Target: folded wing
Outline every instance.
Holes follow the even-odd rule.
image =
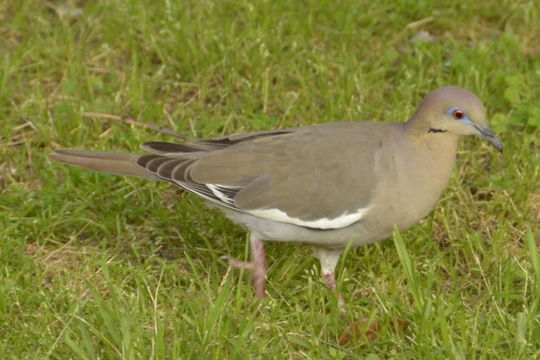
[[[264,218],[317,229],[332,229],[345,227],[361,219],[369,207],[375,184],[375,154],[381,143],[379,133],[385,130],[376,123],[344,123],[338,126],[334,123],[332,127],[316,126],[272,132],[251,133],[242,136],[205,140],[188,145],[161,143],[146,143],[143,148],[155,153],[139,156],[137,163],[153,175],[176,184],[218,205]],[[367,138],[358,126],[373,126],[375,130],[371,129]]]

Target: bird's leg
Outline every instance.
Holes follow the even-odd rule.
[[[336,291],[336,287],[335,272],[328,272],[324,273],[323,271],[323,277],[327,287],[332,291]]]
[[[256,296],[259,298],[264,298],[265,296],[266,263],[266,259],[263,241],[261,240],[253,234],[251,234],[250,239],[251,261],[249,262],[241,261],[228,257],[227,258],[232,267],[243,269],[251,271],[253,279]]]
[[[255,235],[251,234],[250,240],[252,261],[254,265],[253,272],[253,278],[254,286],[257,297],[261,298],[265,298],[265,291],[266,269],[266,259],[263,241],[257,238]]]
[[[319,259],[321,267],[321,272],[325,283],[328,288],[332,291],[336,291],[335,269],[337,265],[340,256],[343,250],[330,250],[322,248],[314,248],[314,256]],[[342,310],[346,310],[344,306],[345,302],[343,296],[339,294],[338,301],[339,305]]]

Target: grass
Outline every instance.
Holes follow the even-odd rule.
[[[0,314],[0,358],[7,359],[418,359],[540,359],[540,274],[538,245],[540,214],[540,8],[536,1],[322,1],[310,3],[305,1],[66,1],[10,0],[0,3]],[[506,145],[502,156],[477,139],[465,139],[460,148],[458,166],[437,208],[423,222],[385,242],[348,252],[339,265],[339,286],[348,303],[349,313],[338,312],[336,296],[327,292],[319,278],[318,264],[306,246],[269,243],[269,298],[256,301],[247,275],[230,269],[220,256],[247,257],[246,233],[215,211],[208,211],[200,200],[164,184],[92,173],[51,163],[47,154],[59,147],[128,151],[149,140],[178,140],[152,130],[114,120],[83,116],[84,111],[131,116],[141,122],[166,127],[193,137],[210,137],[232,133],[344,120],[406,120],[427,91],[452,83],[475,91],[488,107],[493,127]],[[379,325],[375,339],[362,336],[340,346],[339,338],[362,319],[375,319]],[[409,327],[394,326],[401,318]]]

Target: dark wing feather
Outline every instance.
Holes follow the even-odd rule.
[[[193,180],[190,175],[189,168],[198,160],[208,154],[217,151],[245,142],[266,137],[271,137],[294,132],[297,129],[287,129],[283,130],[254,132],[211,139],[206,139],[200,140],[191,144],[181,144],[162,142],[148,142],[143,144],[141,148],[154,154],[142,155],[137,159],[137,164],[145,169],[149,172],[163,180],[169,181],[178,185],[185,189],[223,206],[229,207],[238,210],[233,199],[242,188],[238,186],[221,186],[218,184],[210,184],[200,183]]]
[[[181,154],[198,153],[202,152],[204,153],[226,148],[242,142],[259,138],[275,136],[293,132],[296,130],[294,129],[283,129],[285,130],[263,131],[246,133],[210,139],[203,139],[190,144],[180,144],[164,142],[147,142],[141,145],[141,148],[152,153],[166,155]]]
[[[153,175],[158,177],[162,180],[169,181],[180,186],[185,189],[211,201],[230,208],[237,209],[234,203],[234,197],[240,189],[227,188],[194,182],[189,175],[189,167],[193,165],[197,160],[189,157],[182,157],[182,155],[159,155],[151,154],[149,155],[141,155],[137,160],[137,164]]]

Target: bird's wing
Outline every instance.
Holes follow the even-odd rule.
[[[318,229],[332,229],[345,227],[361,219],[369,205],[376,183],[376,153],[382,145],[381,139],[387,128],[380,123],[364,122],[313,126],[274,132],[245,134],[241,136],[199,141],[190,145],[182,145],[178,148],[162,143],[153,143],[145,147],[157,153],[139,157],[137,163],[153,175],[177,184],[186,189],[222,206],[272,220]],[[187,147],[196,155],[190,156]]]

